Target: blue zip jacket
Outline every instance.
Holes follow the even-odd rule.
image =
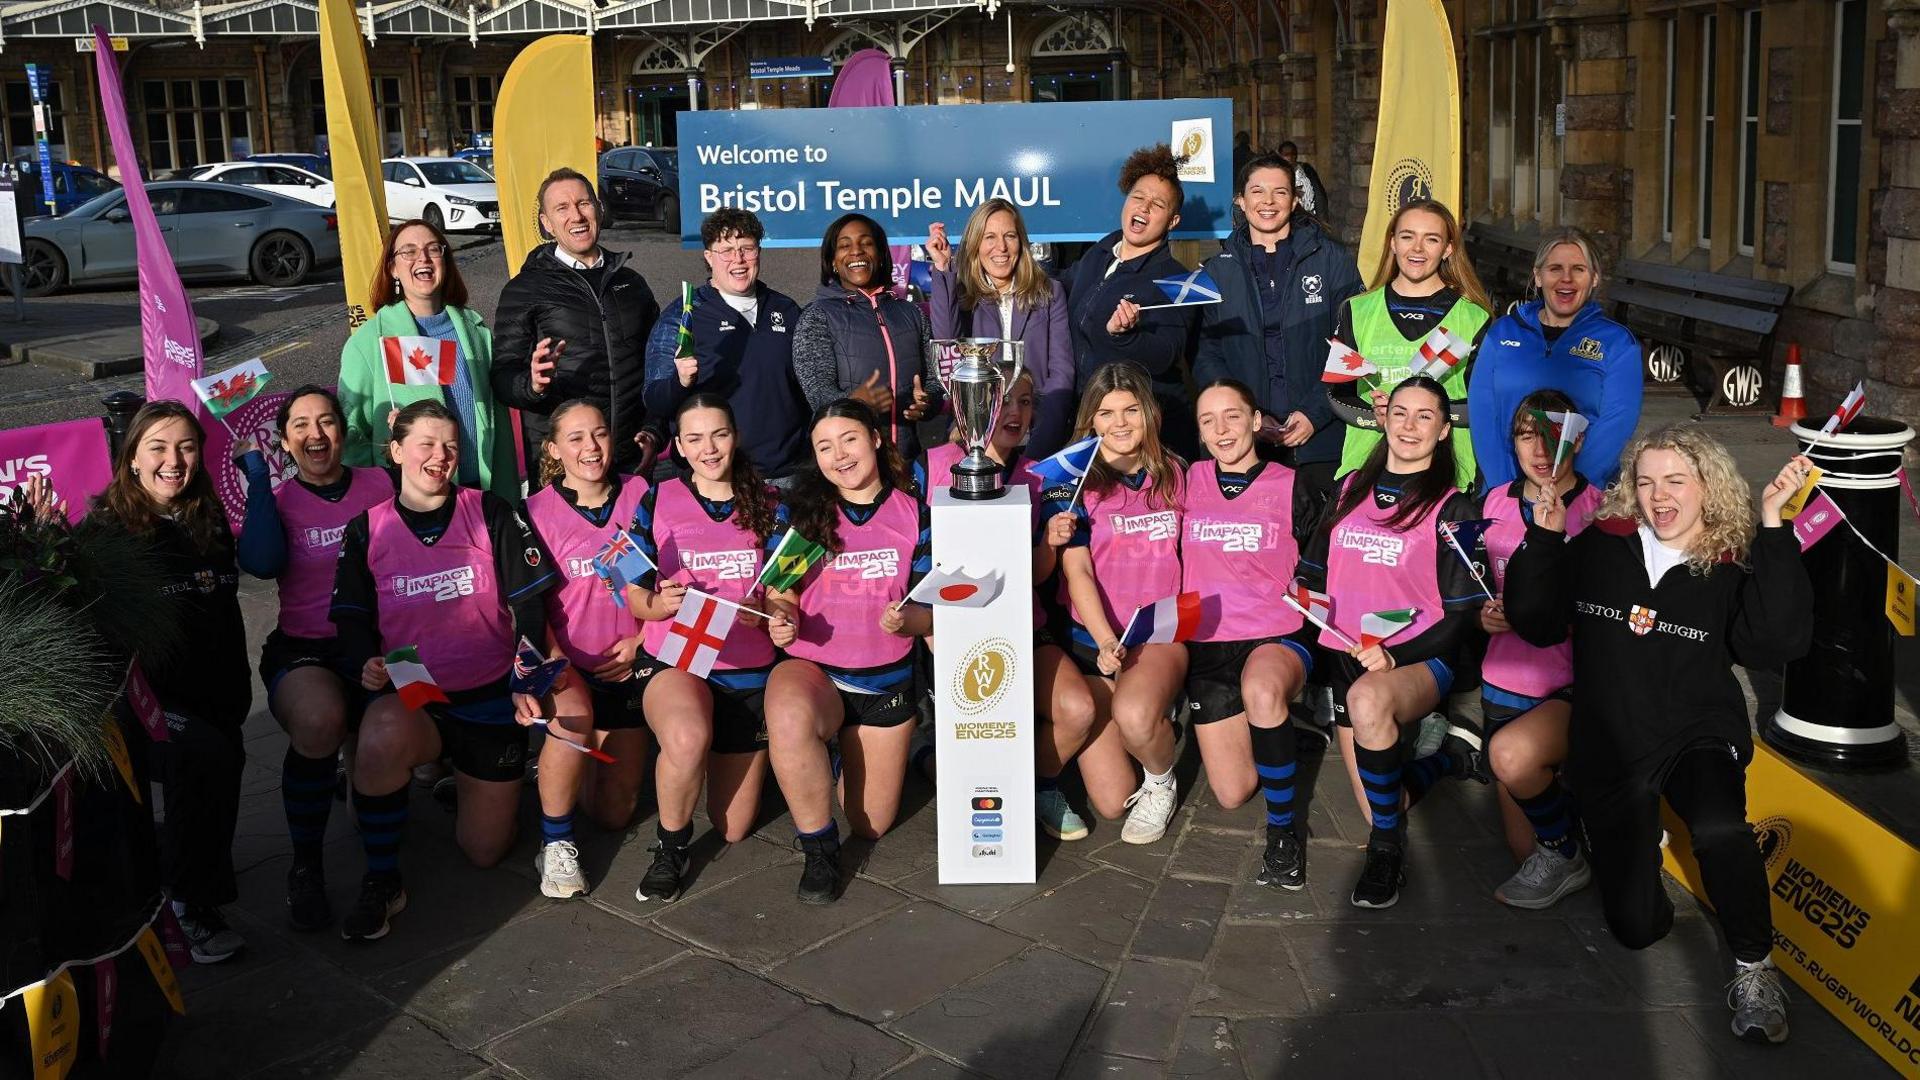
[[[1186,392],[1186,362],[1195,315],[1194,306],[1160,308],[1142,313],[1134,329],[1119,335],[1108,334],[1106,324],[1123,298],[1144,306],[1163,303],[1168,299],[1153,280],[1188,273],[1190,269],[1176,259],[1165,241],[1151,251],[1120,263],[1108,274],[1115,261],[1113,248],[1122,235],[1118,229],[1099,240],[1075,263],[1066,281],[1069,324],[1075,357],[1076,391],[1081,393],[1095,370],[1111,362],[1132,362],[1147,371],[1163,413],[1162,440],[1171,450],[1190,457],[1196,444],[1193,405]]]
[[[1590,423],[1574,463],[1577,473],[1603,487],[1617,476],[1620,456],[1638,424],[1643,395],[1642,352],[1633,332],[1606,315],[1599,302],[1589,301],[1550,347],[1538,321],[1543,302],[1533,299],[1490,324],[1473,359],[1468,407],[1474,450],[1488,491],[1520,478],[1510,436],[1513,415],[1526,395],[1548,387],[1564,391]]]
[[[1301,411],[1314,426],[1315,435],[1295,450],[1295,463],[1338,461],[1346,427],[1338,422],[1321,378],[1338,314],[1349,298],[1365,291],[1352,251],[1332,239],[1305,214],[1295,214],[1288,242],[1295,258],[1287,281],[1280,283],[1284,331],[1283,356],[1276,358],[1266,354],[1264,301],[1253,276],[1251,238],[1244,225],[1226,239],[1223,251],[1203,264],[1221,291],[1222,303],[1201,307],[1199,338],[1193,373],[1198,388],[1220,378],[1235,378],[1255,390],[1261,412],[1282,423],[1292,411]]]
[[[756,468],[766,477],[784,476],[802,458],[809,411],[792,368],[792,340],[802,310],[791,298],[758,282],[756,322],[750,327],[710,283],[696,288],[689,323],[700,371],[691,389],[680,386],[674,363],[681,305],[669,303],[649,337],[646,353],[647,371],[644,400],[649,415],[668,425],[682,401],[696,390],[718,393],[731,403],[741,430],[737,433]]]

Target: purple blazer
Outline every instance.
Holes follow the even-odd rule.
[[[997,304],[981,304],[969,314],[961,310],[960,292],[954,271],[933,270],[929,312],[933,338],[946,339],[968,336],[1015,339],[1025,343],[1024,360],[1033,373],[1038,399],[1034,423],[1025,455],[1036,460],[1048,457],[1066,444],[1075,408],[1074,389],[1075,370],[1064,289],[1057,280],[1051,281],[1051,299],[1033,311],[1014,306],[1011,327],[1002,332]]]

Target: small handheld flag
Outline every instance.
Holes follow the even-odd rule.
[[[1039,479],[1043,490],[1071,483],[1076,483],[1084,478],[1098,453],[1100,438],[1096,435],[1089,435],[1030,467],[1030,472]]]
[[[1377,367],[1358,352],[1337,339],[1329,338],[1328,343],[1330,348],[1321,381],[1330,384],[1345,384],[1370,376],[1377,377],[1379,373]]]
[[[1154,280],[1154,284],[1165,294],[1168,302],[1139,305],[1139,310],[1218,303],[1223,299],[1218,286],[1203,267],[1183,274]]]
[[[1470,553],[1470,549],[1476,545],[1487,530],[1494,524],[1493,520],[1484,518],[1458,521],[1441,521],[1437,531],[1466,566],[1489,600],[1496,598]]]
[[[1130,618],[1121,638],[1121,644],[1129,648],[1155,643],[1175,643],[1187,641],[1197,630],[1201,614],[1200,595],[1196,592],[1184,592],[1138,608]]]
[[[585,745],[551,734],[554,720],[547,718],[532,718],[531,723],[548,728],[550,738],[574,750],[603,763],[612,764],[618,762],[615,757],[598,748]]]
[[[1314,590],[1296,579],[1288,592],[1282,594],[1282,601],[1302,614],[1307,620],[1350,648],[1358,648],[1352,639],[1331,624],[1331,601],[1329,595]]]
[[[1810,548],[1840,523],[1844,515],[1826,492],[1820,491],[1807,501],[1802,510],[1792,521],[1792,528],[1803,552]]]
[[[690,325],[690,320],[693,303],[693,290],[688,282],[683,281],[683,305],[676,334],[676,347],[674,356],[676,360],[694,356],[693,336]]]
[[[212,414],[224,422],[224,418],[258,396],[264,389],[272,376],[258,357],[206,377],[190,381],[194,390]]]
[[[706,678],[712,671],[735,619],[734,607],[716,602],[716,597],[689,588],[659,650],[659,659],[699,678]]]
[[[1403,609],[1366,613],[1362,619],[1360,648],[1365,648],[1381,644],[1410,626],[1418,612],[1416,608]]]
[[[1565,412],[1530,409],[1529,414],[1535,424],[1541,438],[1555,443],[1552,472],[1556,473],[1566,451],[1582,435],[1589,425],[1588,419],[1580,413],[1571,411]]]
[[[431,703],[449,701],[448,697],[437,685],[419,657],[416,646],[409,645],[391,652],[385,658],[388,675],[403,705],[410,710],[417,710]]]
[[[1832,435],[1838,433],[1852,422],[1861,411],[1864,405],[1864,384],[1858,381],[1855,386],[1846,396],[1820,430],[1822,436]]]
[[[389,336],[380,339],[389,384],[399,385],[451,385],[455,379],[458,346],[456,342],[427,336]]]
[[[907,595],[902,602],[977,608],[987,606],[1000,594],[1005,577],[997,570],[978,577],[970,576],[961,571],[947,571],[935,566]]]
[[[549,660],[524,635],[520,640],[509,681],[510,692],[540,697],[549,693],[560,675],[569,665],[565,656]]]
[[[812,567],[827,554],[826,549],[789,528],[767,561],[759,576],[759,584],[772,591],[792,590],[798,587]]]
[[[593,557],[595,571],[612,584],[617,597],[627,585],[635,585],[656,568],[627,530],[622,529],[615,532],[612,539]]]
[[[1439,380],[1464,362],[1473,350],[1472,343],[1449,330],[1444,326],[1438,326],[1423,339],[1409,367],[1409,376],[1424,375]]]

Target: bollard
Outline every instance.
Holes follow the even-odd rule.
[[[101,400],[106,414],[104,419],[110,441],[110,452],[116,459],[132,418],[146,402],[142,396],[131,391],[121,390],[106,396]]]
[[[1806,657],[1787,665],[1782,705],[1762,727],[1763,740],[1790,758],[1825,767],[1869,768],[1902,764],[1907,758],[1904,734],[1894,720],[1893,630],[1882,605],[1887,579],[1886,563],[1847,528],[1841,526],[1805,552],[1803,559],[1815,592],[1812,645]],[[1897,560],[1903,496],[1899,490],[1904,448],[1915,432],[1897,420],[1861,416],[1842,434],[1821,437],[1807,454],[1823,472],[1819,485],[1864,537],[1888,557]],[[1818,431],[1799,421],[1792,429],[1804,449]]]

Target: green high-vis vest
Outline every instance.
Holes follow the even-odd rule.
[[[1408,377],[1423,338],[1407,340],[1394,323],[1387,307],[1384,287],[1356,296],[1350,301],[1351,321],[1356,350],[1380,370],[1377,384],[1372,376],[1362,381],[1362,387],[1389,390]],[[1491,319],[1490,313],[1464,297],[1457,299],[1439,324],[1461,338],[1472,342]],[[1361,467],[1383,437],[1379,431],[1349,426],[1346,431],[1338,473],[1340,477]],[[1456,465],[1456,488],[1470,492],[1477,472],[1470,433],[1464,425],[1456,425],[1451,436]],[[1450,370],[1440,382],[1454,402],[1465,404],[1470,358]],[[1362,401],[1369,400],[1363,388]]]

